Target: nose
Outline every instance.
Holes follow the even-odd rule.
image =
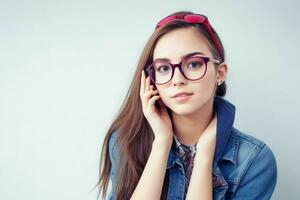
[[[181,72],[177,66],[174,70],[174,73],[172,79],[172,85],[176,86],[186,84],[187,79],[186,81],[186,79]]]

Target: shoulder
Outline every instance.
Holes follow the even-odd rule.
[[[235,193],[236,197],[240,197],[249,195],[250,198],[254,193],[258,199],[268,199],[272,194],[276,184],[277,178],[277,166],[275,156],[273,152],[269,146],[262,140],[247,133],[243,132],[236,128],[233,128],[224,152],[223,156],[224,160],[229,160],[232,162],[221,162],[220,167],[226,180],[228,181],[230,186],[229,190],[233,193]]]
[[[113,131],[110,135],[109,140],[109,145],[114,145],[115,144],[118,137],[118,132],[117,131]]]
[[[220,168],[224,168],[224,174],[227,178],[235,181],[236,182],[241,182],[244,178],[247,173],[252,173],[260,168],[267,168],[275,173],[277,169],[276,159],[274,154],[270,147],[262,140],[247,133],[243,132],[238,129],[233,127],[229,138],[222,156],[222,161],[220,164]]]
[[[118,133],[117,131],[113,131],[110,135],[108,140],[108,144],[109,158],[111,162],[110,177],[111,182],[112,184],[112,188],[109,194],[108,199],[111,200],[116,199],[115,194],[115,190],[117,178],[116,179],[118,160],[118,149],[117,142],[118,136],[117,138]]]
[[[261,158],[262,157],[263,157],[271,159],[275,162],[275,157],[273,152],[269,146],[269,145],[260,139],[250,134],[244,132],[234,127],[233,126],[231,137],[232,135],[231,139],[236,141],[238,143],[238,147],[237,149],[238,151],[236,157],[238,163],[241,163],[246,162],[247,159],[250,162],[255,159],[259,154]]]
[[[259,147],[263,147],[265,144],[265,142],[264,142],[260,139],[251,135],[248,133],[243,132],[240,130],[234,127],[233,127],[231,132],[233,137],[234,137],[238,138],[241,142],[245,142],[245,143],[254,145]]]
[[[112,163],[114,164],[118,157],[118,148],[117,144],[119,143],[117,143],[118,137],[118,133],[117,131],[113,131],[110,136],[108,142],[109,155]]]
[[[233,127],[227,144],[224,152],[225,158],[230,158],[231,161],[237,165],[246,164],[246,162],[249,166],[257,157],[258,156],[268,159],[273,162],[276,162],[275,156],[269,145],[260,139],[248,133],[246,133],[234,127]]]

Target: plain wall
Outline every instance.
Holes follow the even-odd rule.
[[[99,156],[104,136],[120,106],[127,91],[141,52],[157,21],[167,15],[180,10],[188,10],[207,15],[223,41],[229,72],[227,79],[228,91],[226,98],[237,107],[235,126],[267,143],[275,154],[278,166],[278,182],[273,196],[273,200],[298,199],[299,163],[300,106],[299,83],[299,18],[299,1],[258,0],[250,1],[200,1],[136,1],[70,1],[34,1],[0,0],[0,163],[0,200],[38,200],[95,199],[98,190],[92,190],[98,179]]]

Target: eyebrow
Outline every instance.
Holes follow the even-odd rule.
[[[194,55],[201,54],[202,55],[206,55],[204,53],[200,52],[191,52],[193,53],[189,53],[181,57],[181,60],[185,59]],[[170,61],[170,59],[168,58],[158,58],[156,59],[152,62],[160,60],[161,61]]]

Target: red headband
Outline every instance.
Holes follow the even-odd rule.
[[[213,41],[217,47],[218,52],[219,50],[220,55],[222,55],[222,48],[220,42],[217,37],[213,30],[213,29],[209,22],[207,17],[205,15],[197,14],[189,14],[185,15],[171,15],[164,18],[158,22],[155,28],[156,29],[169,23],[175,20],[184,21],[188,23],[197,24],[203,24],[204,26],[208,31],[213,40]]]

